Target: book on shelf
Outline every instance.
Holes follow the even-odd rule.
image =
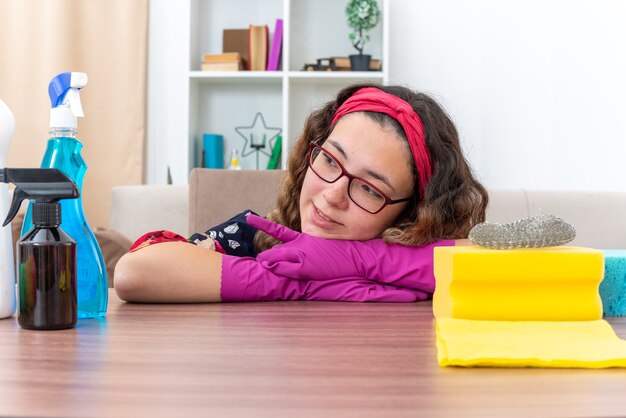
[[[333,57],[337,70],[338,71],[351,71],[351,65],[349,57]],[[371,71],[381,71],[381,61],[378,59],[371,59],[369,69]]]
[[[241,61],[233,61],[229,62],[203,62],[201,65],[201,71],[239,71],[243,69]]]
[[[276,19],[274,34],[272,42],[272,46],[270,51],[269,56],[267,67],[267,71],[278,71],[280,66],[282,47],[283,23],[283,19]]]
[[[239,53],[242,61],[242,65],[244,69],[249,69],[249,29],[223,29],[222,50],[223,53]]]
[[[228,52],[230,53],[212,54],[204,54],[202,60],[204,62],[229,62],[238,61],[242,60],[240,52]]]
[[[239,53],[223,53],[221,54],[204,54],[201,66],[201,71],[239,71],[243,69],[243,64],[242,59]]]
[[[267,67],[268,47],[268,25],[249,25],[249,70],[254,71],[265,71]]]

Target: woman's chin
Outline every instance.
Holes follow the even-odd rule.
[[[303,224],[301,228],[302,232],[312,236],[321,237],[326,237],[327,234],[323,233],[325,232],[323,231],[311,224]]]
[[[321,228],[319,228],[313,225],[308,226],[304,225],[302,227],[302,232],[315,237],[329,239],[337,239],[348,240],[352,238],[345,237],[338,233],[331,233]]]
[[[300,227],[302,232],[312,236],[324,238],[331,238],[328,233],[314,225],[310,224],[306,223],[308,224],[304,224]]]

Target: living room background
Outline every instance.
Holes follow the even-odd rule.
[[[442,102],[458,126],[465,150],[480,179],[490,188],[511,188],[581,190],[623,190],[626,127],[620,121],[626,105],[626,54],[620,42],[626,35],[623,18],[626,14],[626,4],[618,0],[565,0],[510,2],[491,0],[460,1],[390,0],[389,5],[389,82],[405,84],[432,94]],[[147,115],[153,100],[167,101],[171,90],[161,85],[158,96],[147,96],[151,59],[148,53],[148,3],[152,15],[166,0],[137,1],[41,2],[34,0],[0,0],[0,54],[7,65],[0,65],[0,95],[16,114],[17,130],[9,156],[10,166],[39,165],[47,137],[49,103],[46,92],[48,80],[59,71],[76,70],[88,72],[91,81],[82,96],[86,117],[79,121],[79,136],[85,143],[84,155],[89,167],[85,182],[84,205],[92,227],[107,226],[110,187],[117,184],[138,184],[146,181],[146,163],[150,163],[150,132],[146,132]],[[80,16],[93,16],[93,21],[76,20]],[[171,102],[172,113],[177,111],[177,103]]]

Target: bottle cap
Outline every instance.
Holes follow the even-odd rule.
[[[69,106],[63,106],[52,108],[50,112],[50,128],[77,128],[77,117],[74,115]]]
[[[51,128],[77,128],[77,117],[83,117],[84,115],[80,99],[79,90],[87,84],[88,79],[86,73],[72,72],[67,72],[56,75],[50,82],[48,90],[51,102],[50,125]]]
[[[8,214],[2,226],[6,226],[15,217],[23,200],[29,199],[35,202],[33,214],[33,222],[46,225],[59,225],[61,220],[60,207],[45,206],[51,204],[56,204],[59,200],[76,198],[80,196],[79,190],[73,181],[58,169],[0,168],[0,183],[11,183],[16,185]],[[42,203],[44,206],[36,206]]]
[[[61,207],[59,203],[41,203],[37,202],[33,204],[33,224],[36,226],[59,226],[61,223]]]

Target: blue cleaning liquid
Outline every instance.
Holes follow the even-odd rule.
[[[77,259],[78,318],[92,318],[105,316],[108,302],[108,283],[105,265],[102,253],[93,233],[86,220],[82,205],[82,189],[84,177],[87,167],[80,153],[83,145],[73,136],[75,130],[63,130],[60,134],[49,139],[41,168],[57,168],[73,180],[81,194],[80,198],[60,200],[62,217],[61,228],[76,241]],[[22,231],[22,236],[33,227],[32,218],[32,204],[29,204],[24,220]]]

